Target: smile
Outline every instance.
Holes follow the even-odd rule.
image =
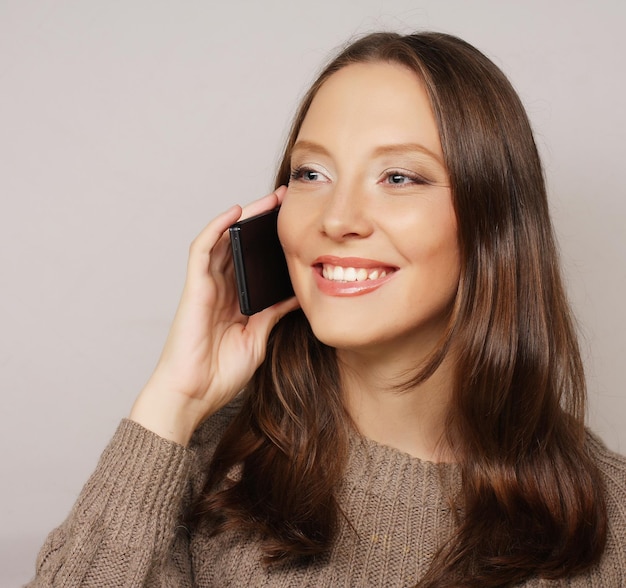
[[[361,267],[357,268],[353,267],[345,267],[337,265],[322,264],[322,276],[328,280],[338,282],[362,282],[368,280],[376,280],[387,276],[387,270],[383,268],[368,269]]]
[[[317,286],[322,293],[332,296],[356,296],[373,292],[393,278],[398,268],[370,259],[352,257],[348,258],[340,258],[332,256],[324,256],[315,260],[313,264],[313,273]]]

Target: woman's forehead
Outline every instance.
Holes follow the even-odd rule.
[[[411,70],[400,64],[384,62],[350,64],[331,75],[322,85],[314,98],[298,133],[298,141],[306,141],[323,145],[329,144],[378,147],[400,144],[420,144],[443,162],[443,156],[438,129],[428,94],[421,79]]]

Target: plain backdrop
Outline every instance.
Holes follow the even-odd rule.
[[[189,242],[219,210],[260,197],[271,188],[274,169],[296,103],[329,53],[353,36],[381,28],[405,32],[433,29],[457,34],[479,47],[508,74],[528,109],[544,161],[551,203],[571,299],[579,322],[590,390],[589,422],[614,450],[626,450],[626,398],[623,375],[626,323],[625,299],[626,121],[625,108],[626,4],[621,0],[572,1],[428,0],[248,0],[54,0],[0,0],[0,437],[2,456],[0,495],[0,587],[17,586],[33,576],[35,556],[47,533],[64,519],[100,453],[155,365],[181,290]]]

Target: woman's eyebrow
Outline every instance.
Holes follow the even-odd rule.
[[[330,152],[326,148],[319,144],[308,140],[297,140],[292,149],[292,154],[297,151],[304,151],[322,155],[326,156],[330,156]]]
[[[385,155],[410,155],[416,152],[421,153],[435,160],[441,165],[445,167],[442,157],[420,143],[409,142],[407,143],[384,145],[374,148],[373,155],[377,157]]]
[[[433,159],[442,166],[445,167],[442,157],[420,143],[410,142],[405,143],[382,145],[375,148],[372,153],[373,157],[378,157],[388,155],[410,155],[419,152]],[[298,151],[305,151],[326,156],[330,156],[330,152],[323,146],[317,143],[307,140],[298,140],[294,145],[292,149],[292,154]]]

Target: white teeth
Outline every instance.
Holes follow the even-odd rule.
[[[352,282],[357,280],[357,273],[355,268],[349,267],[344,269],[343,276],[343,280],[348,282]]]
[[[387,272],[384,270],[375,269],[370,271],[364,268],[360,268],[336,266],[327,264],[323,264],[322,269],[322,274],[325,279],[333,281],[351,282],[380,279],[386,276]]]

